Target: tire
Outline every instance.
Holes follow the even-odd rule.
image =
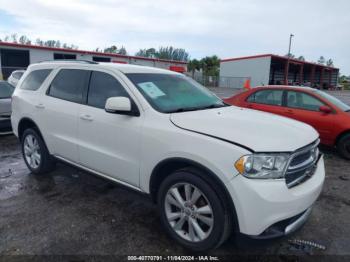
[[[213,249],[221,245],[228,237],[231,233],[232,223],[230,211],[226,210],[227,204],[220,198],[211,185],[201,178],[198,170],[192,169],[181,169],[173,173],[164,179],[160,186],[158,193],[158,209],[160,213],[161,222],[167,234],[174,239],[180,244],[186,248],[198,252]],[[184,205],[178,204],[182,201],[175,201],[176,205],[174,203],[175,196],[181,197]],[[188,201],[191,197],[195,200],[199,192],[200,196],[197,201]],[[186,186],[189,193],[186,198]],[[201,230],[197,229],[199,225]]]
[[[23,158],[29,170],[34,174],[43,174],[49,172],[53,170],[55,166],[55,161],[49,153],[47,148],[43,140],[36,129],[29,128],[24,131],[21,140],[22,152]]]
[[[350,133],[342,136],[337,143],[337,149],[340,155],[344,158],[350,160]]]

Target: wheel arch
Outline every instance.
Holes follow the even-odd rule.
[[[18,137],[21,142],[23,134],[26,129],[31,128],[35,129],[39,132],[38,133],[43,140],[45,142],[41,132],[38,126],[31,118],[25,117],[19,121],[18,128]]]
[[[150,195],[152,199],[156,204],[157,200],[157,195],[160,185],[165,178],[171,173],[177,170],[185,168],[193,168],[200,171],[198,175],[206,182],[213,187],[214,190],[220,198],[228,204],[228,207],[233,219],[233,226],[235,231],[238,232],[239,228],[237,215],[235,206],[233,201],[226,187],[216,174],[208,168],[201,164],[195,161],[185,158],[176,157],[172,158],[165,159],[158,163],[151,173],[149,188]]]
[[[347,129],[343,131],[339,134],[337,136],[335,141],[335,145],[337,145],[340,139],[344,136],[348,134],[350,134],[350,129]]]

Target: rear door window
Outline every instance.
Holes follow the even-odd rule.
[[[248,97],[247,101],[253,103],[264,104],[271,105],[282,106],[283,96],[283,90],[269,90],[271,89],[267,90],[258,91],[254,93]]]
[[[119,97],[117,96],[129,97],[128,93],[117,79],[111,75],[103,72],[93,71],[91,77],[88,95],[88,99],[87,104],[95,107],[104,109],[105,107],[106,100],[111,97]]]
[[[287,101],[287,107],[301,109],[312,111],[319,111],[320,107],[325,105],[323,102],[316,98],[303,92],[289,91],[288,90]]]
[[[36,70],[29,73],[21,84],[20,89],[22,89],[34,91],[40,88],[40,87],[52,70],[53,69],[39,69],[41,70]]]
[[[69,101],[79,103],[83,103],[83,98],[87,88],[90,75],[91,71],[86,70],[74,69],[61,69],[55,77],[51,84],[49,89],[48,94],[53,97]]]

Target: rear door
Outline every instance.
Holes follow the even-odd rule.
[[[328,140],[332,138],[331,134],[332,134],[334,127],[333,123],[334,119],[334,113],[326,113],[320,112],[319,108],[322,106],[328,106],[316,97],[304,92],[298,90],[294,91],[288,90],[286,97],[286,105],[285,114],[289,117],[300,121],[308,124],[312,126],[319,132],[321,140]]]
[[[265,89],[263,90],[259,90],[253,93],[247,98],[246,103],[246,107],[254,109],[272,113],[280,115],[283,115],[284,111],[283,106],[282,108],[283,102],[283,97],[284,91],[281,89]]]
[[[77,140],[78,126],[78,113],[80,105],[83,101],[84,93],[86,92],[90,75],[90,70],[63,68],[58,72],[48,88],[45,98],[37,104],[37,106],[41,112],[41,115],[44,123],[47,136],[45,141],[47,142],[52,154],[77,163],[79,161]]]

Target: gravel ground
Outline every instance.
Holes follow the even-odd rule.
[[[49,255],[45,258],[58,258],[54,255],[73,255],[73,261],[91,260],[91,255],[98,256],[97,261],[108,258],[125,260],[127,255],[191,255],[166,236],[160,225],[156,208],[147,196],[108,182],[92,175],[63,164],[58,164],[56,171],[44,176],[36,176],[30,173],[23,162],[18,141],[14,136],[0,137],[0,261],[16,260],[26,261],[40,255]],[[296,261],[288,256],[301,255],[303,260],[314,259],[350,261],[350,162],[342,159],[330,149],[323,149],[325,155],[326,179],[323,191],[315,205],[311,217],[301,230],[288,237],[271,241],[255,241],[233,237],[219,249],[209,252],[208,255],[230,258],[239,256],[268,255],[279,261]],[[296,247],[287,241],[292,239],[312,241],[325,246],[325,250],[303,246]]]

